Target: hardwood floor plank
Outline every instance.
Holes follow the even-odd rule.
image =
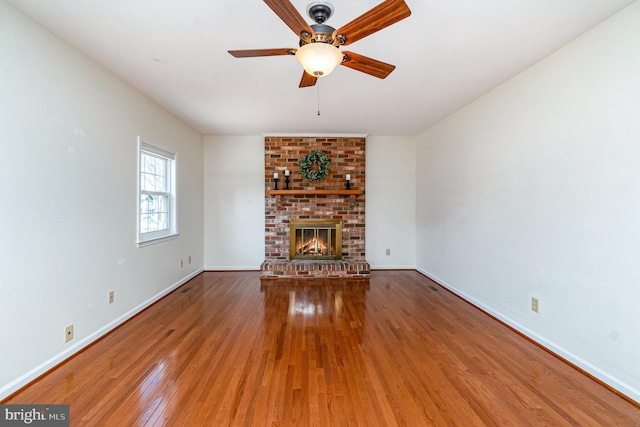
[[[372,271],[370,282],[344,279],[302,281],[276,280],[261,284],[258,272],[205,272],[85,350],[2,403],[70,403],[72,426],[225,426],[275,426],[282,425],[337,426],[571,426],[640,426],[640,408],[623,398],[414,271]]]

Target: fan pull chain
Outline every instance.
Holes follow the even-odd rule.
[[[320,116],[320,78],[318,78],[317,81],[316,85],[317,89],[317,115]]]

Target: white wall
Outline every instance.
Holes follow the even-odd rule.
[[[630,7],[421,135],[418,145],[417,200],[417,268],[639,402],[640,400],[640,320],[640,162],[640,1]],[[530,310],[532,296],[540,300],[539,315]]]
[[[204,143],[204,208],[205,212],[204,227],[204,260],[205,270],[258,270],[265,257],[264,235],[265,230],[264,147],[264,138],[260,136],[205,136]]]
[[[366,257],[372,269],[399,268],[415,268],[415,256],[416,240],[415,236],[416,210],[415,202],[416,192],[416,138],[369,136],[366,141],[367,145],[366,172]],[[386,249],[390,249],[390,255],[386,256]]]
[[[3,199],[0,217],[3,228],[0,240],[0,343],[0,399],[116,326],[155,299],[200,270],[203,264],[203,209],[202,136],[0,0],[0,189]],[[170,241],[138,249],[136,245],[136,163],[138,134],[178,152],[179,238]],[[64,327],[74,323],[75,338],[64,344]],[[109,306],[107,297],[110,290],[115,291],[115,302]]]

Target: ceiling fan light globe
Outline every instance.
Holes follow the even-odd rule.
[[[323,77],[331,73],[343,60],[343,53],[336,47],[326,43],[309,43],[299,48],[295,55],[298,62],[302,65],[306,72],[312,76]]]

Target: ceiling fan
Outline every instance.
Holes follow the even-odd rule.
[[[333,5],[325,1],[314,1],[307,6],[307,13],[316,23],[309,25],[297,11],[289,0],[263,0],[299,37],[299,48],[285,48],[234,50],[227,51],[236,58],[288,55],[295,55],[297,60],[305,69],[298,87],[307,87],[315,85],[319,77],[328,75],[339,64],[379,78],[384,79],[394,70],[395,66],[348,51],[342,51],[337,47],[348,45],[389,26],[409,16],[411,12],[404,0],[385,0],[380,4],[337,30],[325,24],[326,20],[330,18],[334,11]]]

